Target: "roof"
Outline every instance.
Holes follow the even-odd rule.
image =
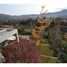
[[[5,28],[1,28],[0,31],[0,43],[6,40],[10,37],[17,33],[18,33],[17,30],[18,29],[14,29],[8,28],[10,29]]]

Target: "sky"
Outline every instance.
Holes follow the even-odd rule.
[[[41,6],[44,5],[45,6],[45,10],[49,10],[46,12],[53,12],[60,11],[64,9],[67,9],[67,1],[65,0],[0,0],[0,14],[4,14],[13,15],[21,15],[34,14],[39,14],[40,12]]]

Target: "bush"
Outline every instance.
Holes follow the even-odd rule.
[[[67,63],[67,54],[66,54],[63,52],[62,52],[59,57],[59,58],[63,63]]]
[[[56,24],[54,20],[52,20],[50,26],[49,24],[49,28],[51,28],[55,26]]]

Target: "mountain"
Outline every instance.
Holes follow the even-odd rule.
[[[4,14],[0,14],[0,20],[4,20],[4,21],[8,20],[12,20],[21,19],[33,18],[34,19],[38,17],[40,15],[33,15],[35,14],[27,15],[14,16]]]
[[[35,14],[31,14],[29,15],[23,15],[17,16],[13,16],[14,19],[22,19],[33,18],[34,19],[38,17],[40,15]]]
[[[46,17],[51,17],[55,18],[59,17],[63,18],[67,18],[67,9],[65,9],[57,12],[49,13],[45,14]]]
[[[9,15],[4,14],[0,14],[0,20],[4,20],[13,19],[13,17]]]
[[[38,17],[40,15],[36,14],[26,15],[14,16],[4,14],[0,14],[0,20],[11,20],[22,19],[33,18],[34,19]],[[67,18],[67,9],[64,9],[64,10],[56,12],[43,14],[46,16],[44,17],[51,18],[49,17],[55,18],[59,17],[63,18]]]

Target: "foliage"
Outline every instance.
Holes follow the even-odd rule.
[[[54,20],[52,20],[49,26],[49,28],[53,28],[56,24]]]
[[[52,56],[52,50],[50,50],[50,46],[49,45],[44,43],[45,44],[41,44],[39,47],[39,50],[42,55]]]
[[[19,24],[22,25],[27,25],[37,22],[37,19],[27,18],[29,19],[26,19],[18,20]]]
[[[63,32],[64,34],[67,30],[66,27],[65,27],[67,23],[62,22],[57,19],[55,20],[52,20],[52,21],[50,25],[49,24],[49,28],[53,28],[52,29],[50,30],[54,32],[55,31],[56,30],[57,31],[54,33],[55,36],[56,34],[58,35],[54,38],[53,36],[52,39],[49,40],[51,49],[53,50],[53,55],[58,57],[58,59],[62,62],[67,62],[67,41],[66,43],[63,35]],[[61,22],[59,26],[60,26],[60,30],[55,29],[54,31],[53,29],[54,29],[54,27],[59,23],[56,23],[59,21],[60,22]],[[61,34],[57,33],[56,32],[58,32],[59,31],[60,33]],[[52,36],[50,35],[49,35],[50,37]],[[50,34],[51,33],[53,32],[50,32]],[[57,22],[54,22],[56,21],[57,21]],[[59,27],[58,26],[58,28],[59,28]],[[62,32],[60,32],[60,31],[61,31]]]
[[[18,29],[18,33],[21,35],[31,35],[31,32],[29,32],[25,31],[25,27],[19,27]]]
[[[18,31],[21,35],[21,31],[22,32],[26,29],[24,27],[20,27],[19,29],[18,27]]]
[[[63,39],[62,41],[62,38],[60,37],[57,42],[58,46],[54,48],[53,48],[55,56],[59,57],[58,58],[61,62],[65,62],[66,64],[67,60],[67,41],[66,43]]]
[[[59,57],[59,58],[63,63],[67,63],[67,54],[63,52],[62,51]]]
[[[35,63],[40,62],[40,56],[38,55],[40,55],[38,51],[37,52],[37,48],[34,43],[33,45],[29,40],[23,39],[20,38],[20,42],[19,43],[15,42],[8,44],[10,45],[5,46],[5,48],[3,50],[3,54],[5,58],[6,61],[4,62],[9,63]]]

